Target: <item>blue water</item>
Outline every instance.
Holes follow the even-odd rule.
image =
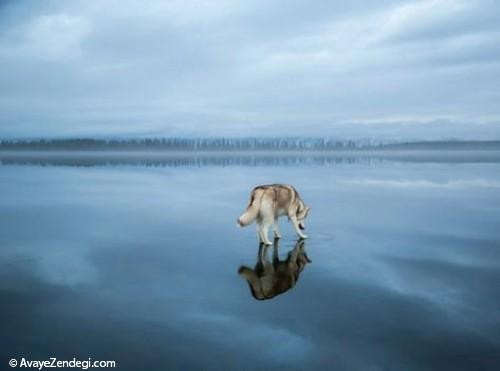
[[[205,161],[180,163],[80,162],[37,164],[8,164],[0,167],[0,297],[2,369],[10,358],[115,360],[119,370],[435,370],[500,370],[500,161],[467,161],[466,154],[463,160],[375,160],[259,162],[243,163]],[[256,300],[247,282],[237,274],[241,266],[255,269],[259,250],[254,225],[239,230],[234,222],[245,207],[252,186],[268,183],[293,183],[312,210],[306,224],[308,238],[300,249],[312,261],[291,272],[297,279],[294,285],[282,277],[284,291],[266,300]],[[272,271],[273,251],[283,266],[298,242],[286,218],[279,221],[283,237],[277,247],[266,249],[264,262]]]

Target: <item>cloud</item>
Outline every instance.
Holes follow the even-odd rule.
[[[426,136],[417,126],[424,121],[435,126],[432,136],[453,137],[457,126],[460,137],[471,138],[500,137],[499,89],[493,77],[499,73],[500,12],[493,1],[382,1],[375,4],[353,1],[348,4],[312,3],[307,6],[280,1],[235,2],[230,0],[210,1],[152,1],[146,6],[137,2],[112,0],[103,5],[100,1],[80,1],[68,3],[46,2],[29,5],[15,2],[4,4],[0,24],[0,85],[3,93],[0,99],[0,137],[96,135],[278,135],[291,129],[299,135],[363,135],[366,122],[374,123],[384,132],[401,137]],[[487,122],[488,129],[476,125]]]
[[[91,26],[88,21],[84,18],[75,17],[64,13],[59,14],[40,16],[29,24],[25,32],[25,45],[22,45],[22,49],[32,52],[35,56],[52,59],[78,57],[81,52],[81,43],[91,30]]]
[[[276,50],[270,53],[264,61],[264,65],[273,69],[292,68],[302,68],[316,74],[331,73],[350,73],[370,69],[404,68],[417,66],[429,68],[428,64],[437,61],[447,62],[441,64],[463,64],[465,55],[469,57],[465,62],[479,61],[487,54],[489,61],[496,61],[498,56],[498,48],[494,47],[500,39],[499,30],[483,29],[483,25],[471,25],[470,18],[477,22],[481,15],[480,8],[475,3],[456,1],[437,1],[431,0],[404,4],[380,11],[339,20],[320,26],[316,32],[308,35],[301,35],[280,46],[274,44],[270,49]]]

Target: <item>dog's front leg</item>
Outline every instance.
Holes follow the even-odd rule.
[[[296,216],[291,216],[290,219],[295,230],[298,236],[302,239],[306,239],[307,237],[307,235],[306,235],[300,230],[299,223]]]

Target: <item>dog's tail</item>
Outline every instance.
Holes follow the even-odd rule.
[[[259,189],[256,189],[252,191],[247,209],[243,213],[237,220],[237,225],[241,227],[248,225],[254,221],[259,213],[260,203],[262,196],[263,191]]]
[[[238,271],[239,276],[246,280],[251,291],[253,297],[258,300],[262,300],[267,299],[264,292],[261,281],[255,271],[255,270],[245,266],[241,266]]]

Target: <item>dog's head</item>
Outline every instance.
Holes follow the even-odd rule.
[[[301,199],[298,206],[296,214],[298,222],[299,222],[299,228],[302,230],[306,229],[305,228],[304,220],[308,215],[308,213],[310,209],[308,206],[307,207]]]

